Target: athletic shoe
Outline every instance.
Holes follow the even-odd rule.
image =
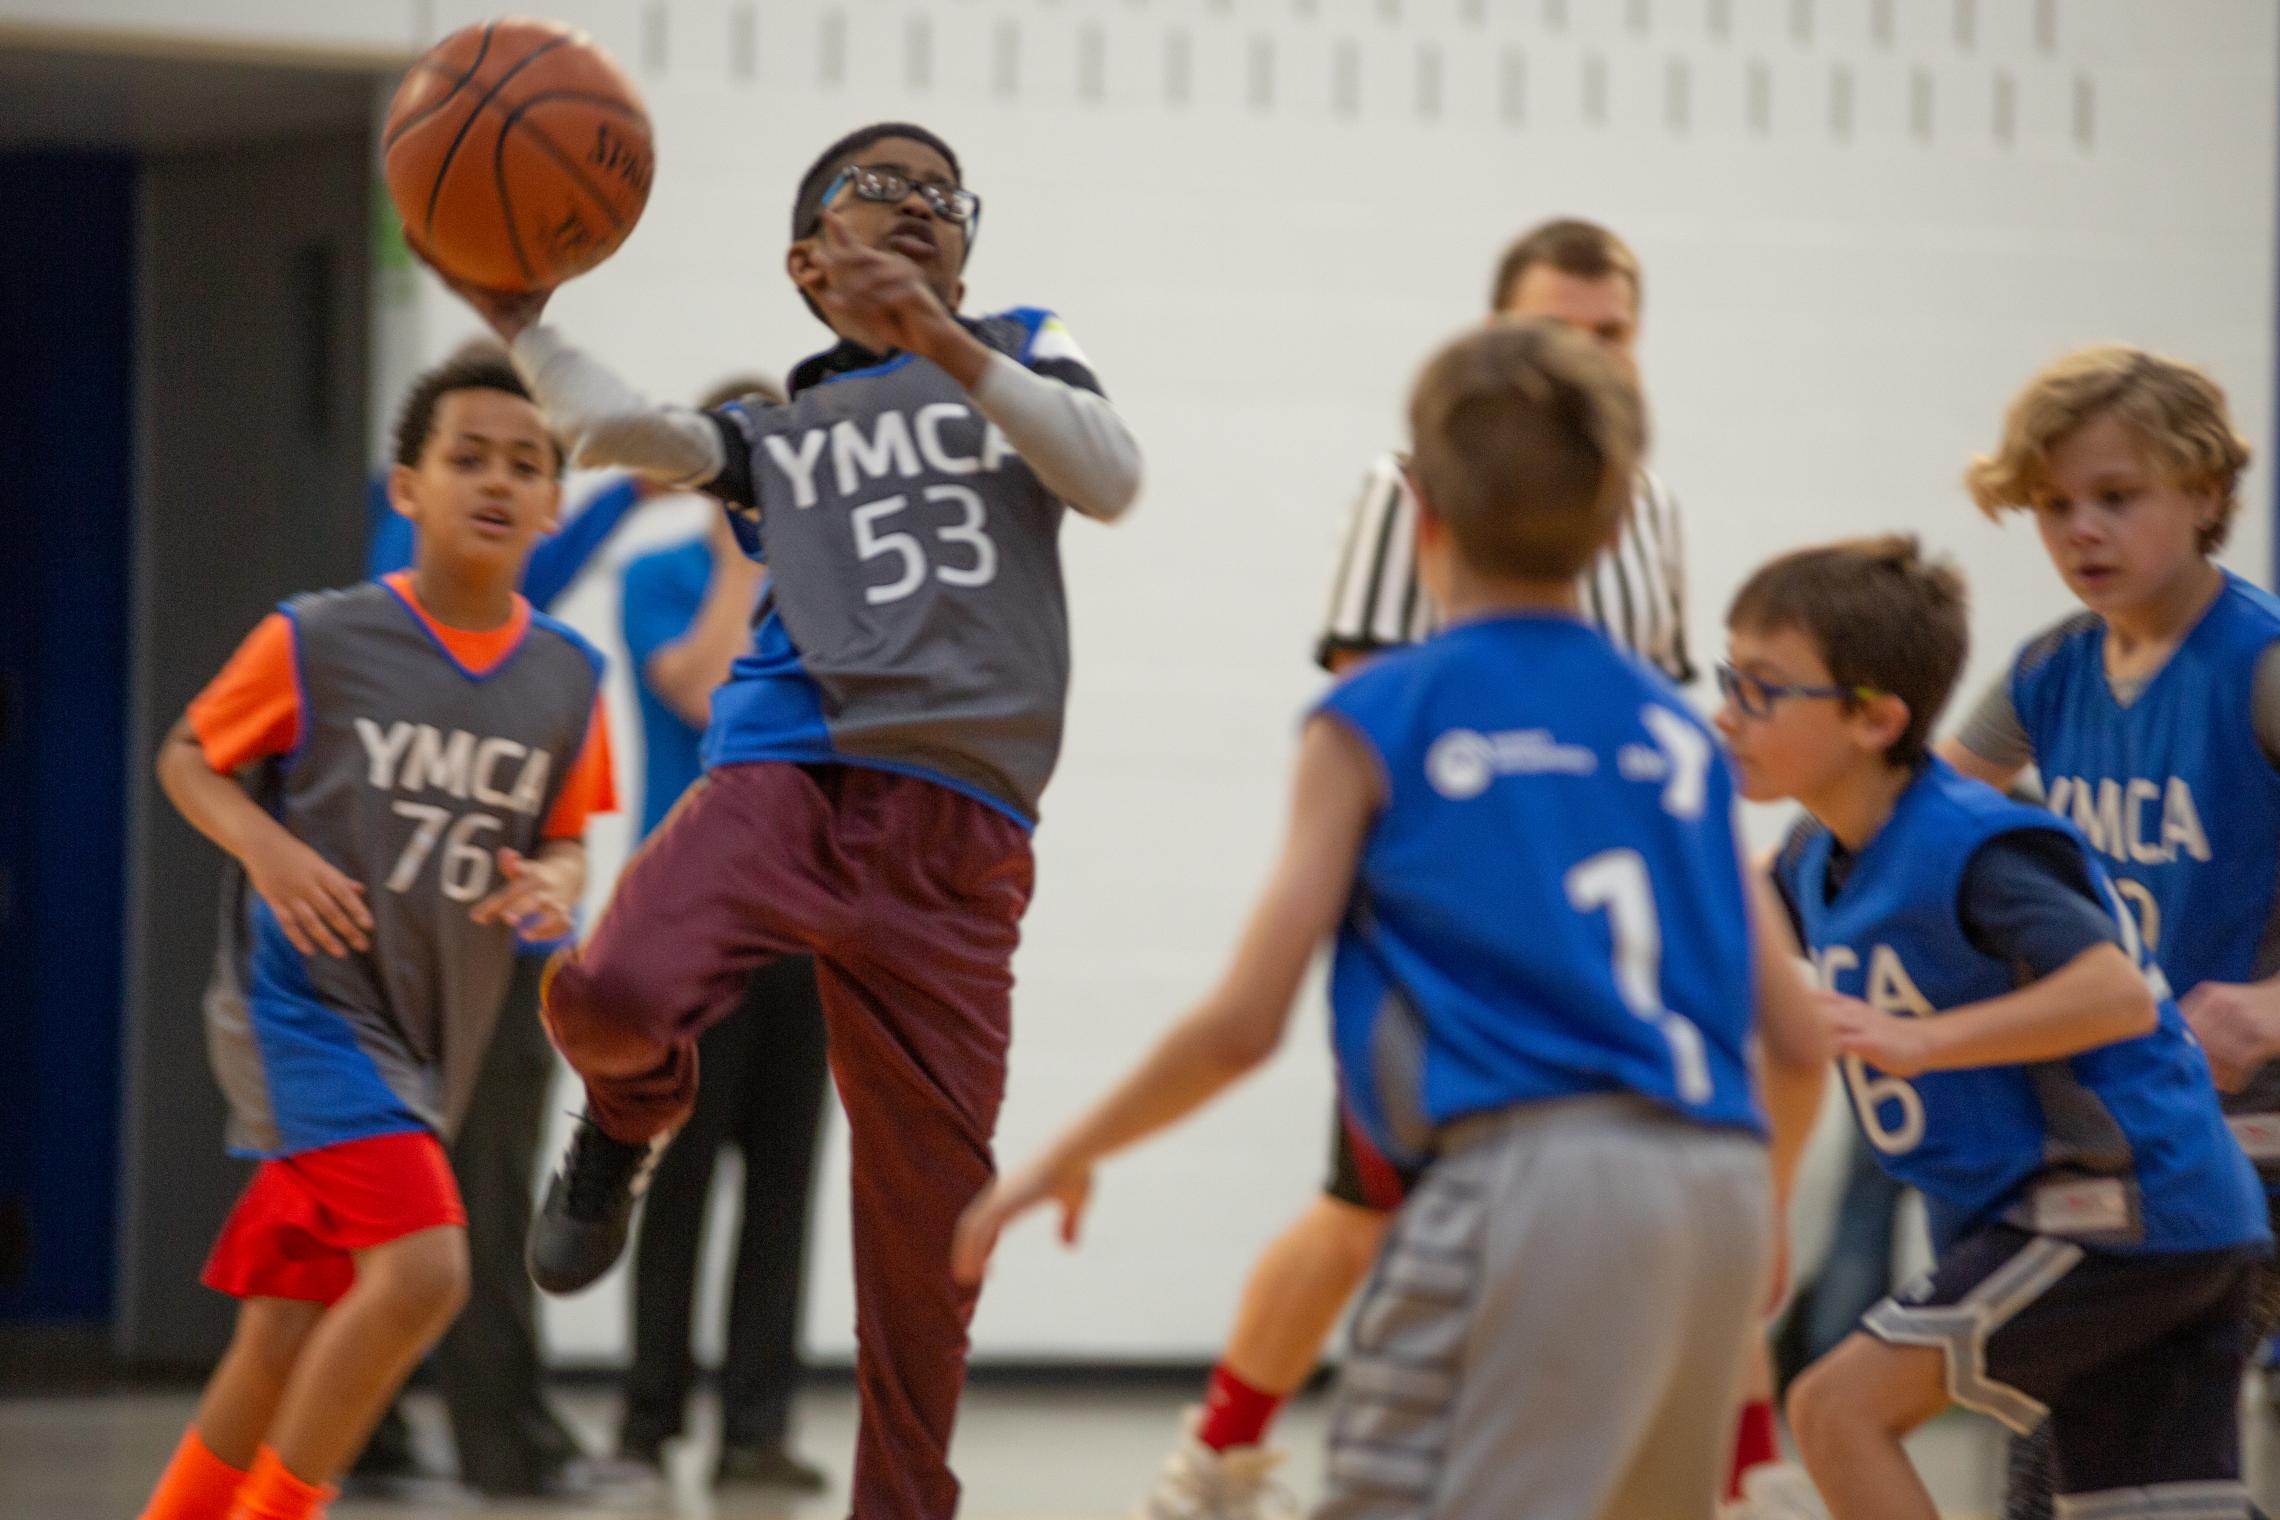
[[[610,1138],[588,1115],[582,1115],[561,1168],[551,1177],[543,1204],[533,1220],[526,1244],[526,1263],[533,1282],[548,1294],[561,1295],[581,1291],[603,1276],[623,1253],[636,1203],[671,1135],[664,1134],[645,1144],[630,1144]]]
[[[1260,1446],[1239,1446],[1216,1451],[1193,1436],[1202,1411],[1190,1408],[1186,1416],[1186,1434],[1167,1459],[1155,1485],[1130,1513],[1130,1520],[1294,1520],[1299,1512],[1290,1493],[1268,1480],[1270,1473],[1285,1460],[1282,1452]]]

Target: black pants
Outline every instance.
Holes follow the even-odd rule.
[[[496,1032],[486,1052],[466,1118],[450,1152],[468,1218],[471,1285],[469,1302],[434,1351],[430,1366],[447,1406],[462,1479],[478,1489],[530,1490],[579,1452],[577,1442],[544,1397],[534,1291],[523,1259],[536,1171],[555,1059],[539,1017],[539,981],[545,958],[519,958]],[[400,1408],[391,1408],[370,1441],[374,1455],[409,1450]]]
[[[699,1037],[696,1107],[658,1164],[643,1205],[634,1265],[633,1348],[624,1431],[627,1442],[660,1441],[679,1434],[695,1373],[690,1330],[715,1160],[724,1146],[736,1146],[744,1162],[741,1219],[733,1266],[721,1387],[724,1444],[766,1446],[783,1443],[801,1367],[798,1349],[806,1236],[826,1070],[824,1025],[812,960],[802,957],[772,962],[753,975],[741,1005]]]

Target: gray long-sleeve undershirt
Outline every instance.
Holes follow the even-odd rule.
[[[623,469],[674,487],[700,490],[727,466],[720,432],[703,412],[683,406],[653,404],[605,365],[579,350],[549,325],[525,328],[512,345],[512,357],[549,422],[568,442],[574,462],[583,467]],[[1120,517],[1134,503],[1141,481],[1140,451],[1129,430],[1102,396],[1035,373],[1003,354],[994,353],[969,394],[977,411],[1000,430],[1048,490],[1073,509],[1106,522]]]

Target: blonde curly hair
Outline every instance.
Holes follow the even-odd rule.
[[[2252,452],[2233,427],[2224,391],[2202,370],[2128,345],[2110,344],[2079,349],[2054,362],[2031,379],[2008,406],[1997,452],[1974,456],[1963,480],[1976,505],[1992,519],[2005,510],[2030,508],[2047,487],[2050,453],[2086,424],[2105,414],[2117,417],[2135,434],[2151,463],[2177,485],[2213,491],[2220,503],[2218,518],[2201,531],[2201,549],[2207,554],[2222,546],[2238,507],[2237,482]]]

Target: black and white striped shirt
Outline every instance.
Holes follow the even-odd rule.
[[[1338,653],[1375,651],[1420,641],[1433,631],[1439,619],[1417,580],[1414,550],[1417,507],[1399,455],[1387,454],[1373,464],[1349,517],[1317,659],[1326,669]],[[1582,611],[1617,643],[1638,653],[1682,685],[1696,676],[1686,644],[1684,565],[1677,503],[1665,485],[1647,470],[1639,470],[1634,508],[1616,543],[1588,568],[1580,585]]]

